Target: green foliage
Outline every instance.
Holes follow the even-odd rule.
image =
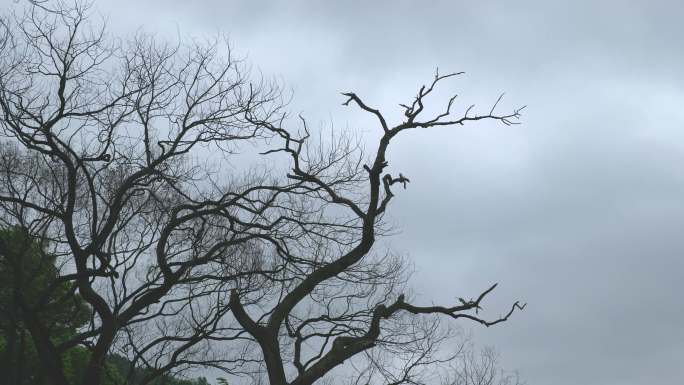
[[[71,338],[88,320],[90,309],[74,289],[65,283],[57,283],[60,271],[55,265],[57,258],[45,251],[45,241],[33,238],[19,227],[0,228],[0,371],[3,377],[2,383],[9,383],[15,385],[41,385],[46,382],[31,334],[25,322],[27,316],[37,317],[47,328],[53,342],[57,344]],[[131,363],[124,357],[113,355],[107,358],[102,385],[137,385],[150,372],[140,368],[133,368],[132,380],[126,383],[126,376],[131,368]],[[62,364],[65,376],[70,384],[78,385],[91,356],[85,347],[75,346],[62,354]],[[169,376],[161,376],[150,383],[150,385],[208,385],[207,379],[201,377],[195,380],[184,380]]]
[[[22,313],[32,313],[44,320],[50,334],[57,341],[73,334],[76,330],[87,322],[90,311],[85,303],[69,284],[55,282],[60,273],[55,265],[56,257],[45,251],[45,242],[33,238],[22,229],[17,227],[0,229],[0,327],[4,330],[11,328],[17,329],[23,327]]]
[[[55,265],[56,259],[54,255],[45,252],[45,242],[34,238],[18,226],[0,229],[0,329],[2,342],[0,368],[10,382],[19,385],[43,384],[44,379],[37,353],[26,320],[30,318],[39,320],[51,337],[53,343],[57,344],[71,336],[88,321],[89,309],[83,300],[72,289],[68,284],[56,282],[60,272]],[[87,351],[81,348],[68,350],[64,356],[64,367],[67,378],[75,378],[87,362]]]

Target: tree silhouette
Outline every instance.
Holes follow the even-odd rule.
[[[272,82],[251,77],[244,62],[233,57],[222,40],[169,44],[140,33],[126,40],[110,39],[101,25],[88,17],[88,7],[81,3],[43,2],[28,6],[24,13],[4,18],[0,49],[0,128],[4,137],[0,151],[0,219],[48,245],[58,270],[48,287],[64,287],[64,293],[88,304],[88,322],[66,340],[56,339],[45,320],[35,316],[27,325],[48,381],[61,385],[68,384],[62,360],[64,353],[81,346],[89,351],[81,384],[101,384],[107,356],[116,352],[147,371],[143,382],[198,366],[216,368],[226,373],[279,384],[313,384],[346,362],[362,359],[368,352],[384,352],[400,361],[439,364],[442,360],[425,361],[424,357],[449,335],[441,329],[441,319],[466,319],[489,327],[507,320],[520,305],[516,302],[501,317],[483,318],[478,312],[496,284],[467,300],[446,306],[416,304],[405,292],[408,273],[403,259],[378,249],[376,240],[390,233],[384,218],[399,182],[405,189],[410,179],[391,170],[388,150],[395,137],[414,131],[486,120],[515,125],[521,109],[502,114],[496,112],[501,96],[486,114],[476,114],[472,105],[457,113],[454,95],[440,114],[428,115],[424,106],[437,86],[461,73],[438,74],[402,107],[399,122],[395,124],[353,92],[344,93],[344,105],[357,107],[377,120],[381,137],[370,151],[344,133],[325,140],[302,119],[290,120],[280,88]],[[248,152],[258,165],[270,161],[273,167],[234,165]],[[403,382],[416,382],[409,370]]]

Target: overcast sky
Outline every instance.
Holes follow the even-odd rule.
[[[446,71],[466,71],[466,75],[445,84],[444,93],[431,100],[441,106],[449,92],[459,93],[460,107],[476,102],[485,112],[501,91],[507,92],[501,111],[527,104],[521,126],[507,127],[492,122],[410,133],[398,139],[390,156],[391,167],[409,177],[412,183],[393,200],[392,219],[402,232],[392,239],[393,248],[410,256],[418,271],[412,283],[422,301],[452,302],[456,296],[474,296],[495,281],[501,285],[485,305],[489,315],[496,316],[518,298],[530,305],[505,324],[485,330],[471,325],[479,344],[494,345],[501,353],[504,367],[519,370],[529,384],[585,385],[681,384],[684,379],[684,301],[681,296],[684,273],[684,91],[684,3],[677,1],[346,1],[288,1],[274,2],[209,0],[181,1],[104,0],[95,2],[115,31],[131,31],[138,27],[167,36],[207,36],[227,32],[236,50],[267,76],[275,76],[294,91],[293,111],[302,113],[312,122],[327,122],[368,132],[380,129],[359,111],[341,106],[340,91],[354,91],[395,121],[402,116],[397,104],[409,101],[419,85],[430,80],[436,67]]]

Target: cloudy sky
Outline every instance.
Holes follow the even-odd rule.
[[[517,298],[530,304],[506,324],[485,330],[471,326],[479,344],[493,345],[500,351],[504,367],[518,369],[529,384],[586,385],[681,384],[684,377],[684,301],[681,296],[684,261],[684,59],[682,51],[684,3],[669,1],[331,1],[119,0],[95,2],[116,32],[139,28],[165,36],[209,36],[226,32],[237,51],[267,76],[275,76],[294,91],[293,111],[302,113],[310,120],[367,132],[380,129],[361,112],[341,106],[340,91],[354,91],[395,121],[402,117],[397,103],[408,102],[421,84],[430,80],[437,66],[442,71],[466,71],[466,75],[448,83],[432,102],[441,106],[449,93],[459,93],[460,107],[476,102],[485,112],[501,91],[506,93],[501,111],[527,104],[521,126],[506,127],[492,122],[409,133],[397,141],[390,157],[392,167],[413,181],[394,201],[392,219],[402,232],[392,239],[394,249],[409,255],[418,270],[412,283],[422,301],[452,302],[455,296],[471,297],[495,281],[501,284],[485,308],[495,317]]]

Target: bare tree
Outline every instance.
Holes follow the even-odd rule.
[[[124,40],[109,38],[103,24],[89,18],[89,7],[83,3],[33,2],[24,12],[3,18],[0,51],[0,126],[3,136],[0,158],[0,217],[8,225],[19,226],[48,243],[59,260],[60,274],[54,285],[68,284],[93,310],[88,327],[75,336],[57,343],[41,322],[41,308],[25,306],[23,312],[44,368],[56,385],[66,385],[60,355],[78,345],[88,347],[91,356],[82,384],[100,384],[107,355],[115,351],[152,370],[147,382],[162,374],[199,366],[219,368],[228,374],[244,376],[273,384],[313,384],[344,363],[382,351],[407,364],[396,374],[384,373],[396,383],[415,383],[414,369],[451,360],[432,357],[437,343],[448,335],[438,331],[439,317],[470,320],[489,327],[507,320],[521,305],[517,302],[502,316],[488,320],[477,313],[496,284],[467,300],[444,306],[415,304],[405,294],[408,271],[404,260],[374,247],[377,239],[390,233],[384,218],[399,183],[406,189],[409,178],[389,173],[388,150],[393,139],[410,131],[488,120],[515,125],[521,109],[503,114],[496,112],[501,96],[486,114],[475,114],[473,105],[455,114],[455,96],[449,99],[443,112],[427,117],[423,106],[439,84],[462,73],[437,74],[402,109],[401,121],[393,123],[353,92],[343,93],[345,105],[358,107],[376,119],[382,137],[370,152],[346,134],[322,141],[303,119],[290,120],[278,84],[250,77],[247,64],[233,57],[223,40],[168,45],[141,33]],[[245,166],[243,171],[226,171],[245,159],[270,159],[274,167]]]
[[[523,385],[518,372],[508,372],[500,368],[498,362],[498,354],[493,348],[486,348],[478,353],[471,345],[466,347],[462,353],[454,360],[449,363],[449,368],[442,382],[445,385]]]
[[[367,351],[354,367],[349,383],[354,385],[365,384],[410,384],[414,385],[429,384],[456,385],[523,385],[517,372],[506,371],[500,367],[498,353],[492,348],[477,349],[470,335],[465,335],[462,330],[443,329],[432,323],[429,328],[423,329],[427,334],[415,333],[416,337],[409,344],[399,345],[397,349]],[[416,328],[411,328],[411,332],[416,332]]]

